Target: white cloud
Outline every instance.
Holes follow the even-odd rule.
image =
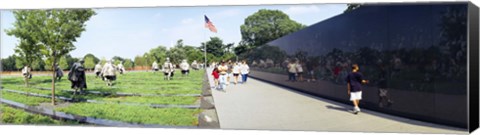
[[[191,24],[194,20],[191,18],[187,18],[185,19],[184,19],[180,22],[183,24]]]
[[[228,9],[230,10],[226,10],[212,14],[212,17],[217,18],[223,18],[234,17],[238,16],[241,12],[240,10],[236,9]]]
[[[157,13],[153,15],[152,18],[157,19],[162,17],[163,16],[162,13]]]
[[[317,13],[321,11],[319,7],[314,5],[309,5],[307,6],[292,6],[285,10],[284,12],[290,15],[309,14],[312,13]]]

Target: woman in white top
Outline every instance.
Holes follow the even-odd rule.
[[[240,67],[240,72],[242,76],[242,83],[246,83],[248,77],[249,71],[249,67],[244,59],[242,62],[242,65]]]
[[[296,65],[293,61],[293,59],[287,66],[289,78],[288,81],[294,81],[292,82],[296,81],[297,66]]]
[[[236,61],[234,64],[233,62],[233,67],[232,72],[234,79],[234,84],[236,85],[238,82],[238,77],[240,73],[240,66]]]

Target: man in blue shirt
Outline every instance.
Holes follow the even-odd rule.
[[[353,102],[354,106],[353,113],[356,114],[359,112],[360,112],[360,108],[358,106],[360,101],[362,97],[362,86],[360,85],[368,83],[368,80],[365,80],[363,76],[359,71],[359,67],[357,64],[353,64],[352,67],[352,73],[349,73],[346,78],[347,85],[348,91],[349,96],[350,94],[350,100]]]

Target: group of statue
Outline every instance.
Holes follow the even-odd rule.
[[[161,69],[164,74],[164,80],[169,80],[173,79],[174,74],[176,66],[176,65],[171,62],[169,58],[166,58],[166,60],[162,66],[162,69]],[[195,70],[201,69],[200,68],[201,64],[198,64],[196,60],[194,60],[191,64],[188,64],[187,60],[183,59],[179,65],[179,66],[181,70],[182,76],[185,76],[189,74],[191,68]],[[154,73],[160,70],[160,67],[158,63],[157,62],[153,62],[152,67],[152,69]]]

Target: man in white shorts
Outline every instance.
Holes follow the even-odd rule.
[[[359,67],[357,64],[353,64],[352,67],[352,73],[349,73],[346,78],[348,93],[350,96],[350,101],[352,101],[354,105],[353,113],[357,115],[359,111],[360,113],[359,102],[362,98],[362,86],[360,85],[368,83],[368,80],[364,80],[364,79],[363,75],[359,72]]]

